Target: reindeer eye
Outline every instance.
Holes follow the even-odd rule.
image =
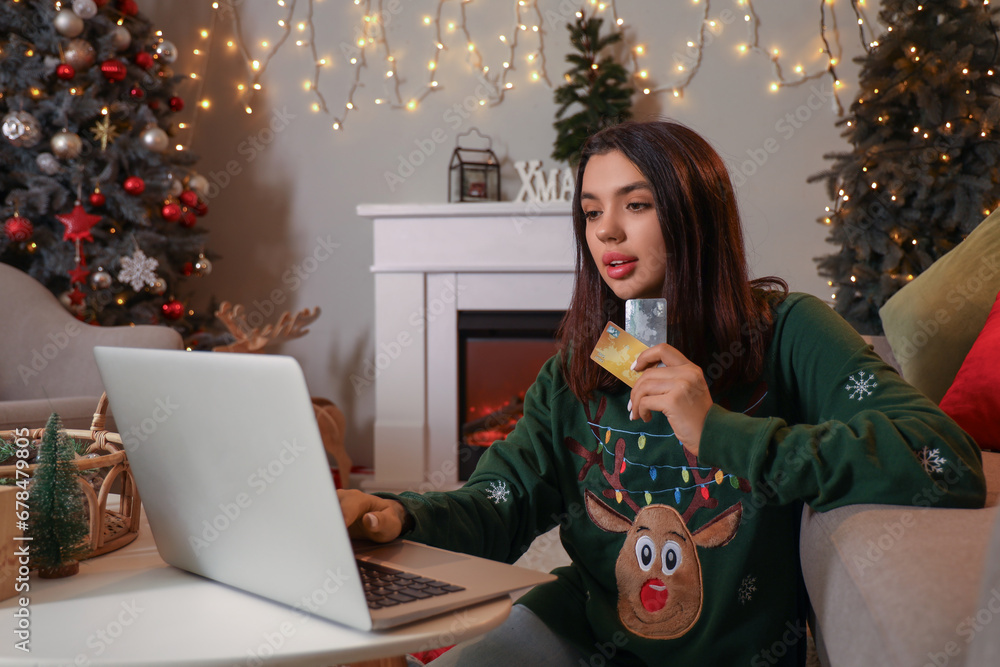
[[[679,567],[682,561],[682,554],[681,547],[675,541],[668,541],[663,545],[662,558],[662,570],[664,574],[669,575],[673,574],[675,570]]]
[[[637,541],[635,547],[636,555],[639,566],[644,571],[649,571],[651,568],[656,556],[656,549],[655,544],[651,538],[647,536],[642,536]]]

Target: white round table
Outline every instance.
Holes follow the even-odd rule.
[[[144,514],[138,539],[122,549],[81,563],[79,574],[64,579],[44,580],[31,573],[30,590],[0,603],[0,665],[174,667],[178,665],[225,666],[289,665],[323,666],[373,660],[451,645],[488,631],[504,622],[513,604],[508,596],[389,631],[369,632],[355,630],[169,566],[159,558]],[[28,597],[28,653],[17,648],[19,597]]]

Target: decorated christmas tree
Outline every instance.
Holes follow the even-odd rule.
[[[895,0],[886,0],[879,15],[886,31],[873,42],[867,55],[857,59],[861,66],[858,96],[842,123],[852,151],[823,156],[833,161],[832,167],[808,180],[825,179],[833,202],[818,221],[831,227],[828,241],[840,247],[835,253],[817,259],[820,274],[830,279],[837,310],[862,333],[882,333],[878,311],[888,298],[963,239],[1000,200],[1000,106],[997,95],[1000,82],[1000,43],[992,17],[998,10],[990,5],[966,0],[944,0],[922,4]]]
[[[90,533],[85,512],[85,498],[78,482],[79,473],[74,464],[76,446],[62,430],[62,424],[57,414],[53,413],[48,420],[39,450],[38,464],[29,487],[29,502],[30,512],[27,534],[31,536],[30,551],[32,564],[38,567],[42,576],[62,576],[74,573],[59,571],[66,566],[72,567],[79,557],[85,554],[87,547],[85,539]]]
[[[172,72],[177,50],[139,14],[134,0],[64,0],[60,2],[5,0],[0,6],[0,220],[4,220],[0,244],[0,261],[16,266],[46,285],[82,321],[104,325],[163,323],[171,325],[190,338],[203,320],[188,307],[181,289],[183,278],[210,273],[211,263],[198,217],[206,213],[207,180],[193,170],[195,156],[175,144],[176,117],[185,104],[174,88],[183,77]]]
[[[599,18],[588,18],[580,11],[576,21],[567,25],[572,45],[576,51],[568,54],[565,59],[573,65],[565,75],[566,83],[555,90],[554,98],[559,106],[554,124],[557,134],[552,157],[557,160],[575,163],[585,140],[593,133],[607,126],[626,120],[630,117],[632,87],[628,84],[629,77],[625,67],[616,61],[609,47],[622,39],[622,32],[613,32],[605,36],[600,36],[603,20]]]

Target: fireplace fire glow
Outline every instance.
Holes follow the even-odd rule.
[[[459,478],[466,481],[486,448],[509,434],[523,415],[525,394],[535,379],[541,367],[556,351],[555,332],[563,313],[544,311],[517,311],[513,312],[463,312],[459,314],[459,370],[460,374],[459,411]]]

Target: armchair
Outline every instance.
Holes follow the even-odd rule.
[[[89,326],[73,317],[47,288],[25,273],[9,265],[0,263],[0,311],[5,315],[0,347],[0,430],[43,425],[52,411],[58,412],[66,428],[88,429],[103,387],[91,349],[97,345],[180,349],[183,341],[177,332],[167,327],[149,325],[106,327]]]

